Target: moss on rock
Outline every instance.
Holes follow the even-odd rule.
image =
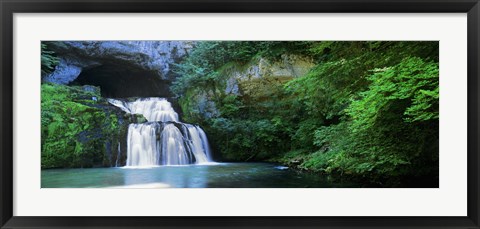
[[[122,128],[117,113],[100,95],[100,90],[91,86],[87,88],[83,87],[76,87],[52,84],[42,84],[41,89],[41,120],[42,124],[41,131],[41,152],[41,168],[58,168],[91,167],[110,166],[112,163],[112,151],[116,148],[117,142],[121,142]]]

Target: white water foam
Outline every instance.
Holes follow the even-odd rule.
[[[207,137],[204,131],[198,126],[183,123],[179,121],[178,115],[174,110],[170,102],[163,98],[142,98],[132,102],[128,102],[114,99],[107,100],[113,105],[118,107],[124,111],[131,114],[141,114],[149,121],[145,123],[135,124],[130,124],[128,129],[127,146],[127,157],[126,168],[147,168],[162,165],[169,165],[208,164],[213,162]]]

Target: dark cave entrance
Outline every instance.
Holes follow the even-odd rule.
[[[157,72],[145,70],[135,66],[118,64],[105,64],[100,66],[83,70],[79,76],[70,85],[88,85],[99,86],[101,89],[101,94],[103,97],[114,98],[141,97],[163,97],[168,98],[172,97],[169,87],[170,81],[161,79]]]

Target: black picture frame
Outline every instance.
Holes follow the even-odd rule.
[[[0,222],[1,228],[315,228],[320,227],[329,228],[479,228],[480,209],[479,202],[479,118],[479,105],[480,88],[479,81],[479,24],[480,5],[478,0],[339,0],[335,1],[327,0],[162,0],[71,0],[0,0],[1,14],[1,58],[0,67],[1,71],[0,114],[1,125],[0,132],[0,164],[0,179],[1,195]],[[340,13],[416,13],[420,12],[431,13],[447,13],[462,12],[468,14],[468,146],[468,216],[464,217],[25,217],[13,216],[13,148],[13,121],[14,117],[13,106],[13,13],[82,13],[146,13],[157,12],[180,13],[302,13],[317,12]]]

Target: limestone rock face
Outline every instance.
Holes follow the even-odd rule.
[[[148,85],[137,85],[137,88],[152,85],[156,88],[150,90],[163,90],[162,85],[171,81],[177,76],[172,70],[172,65],[179,62],[188,52],[193,47],[193,42],[187,41],[61,41],[59,42],[46,42],[48,49],[52,50],[60,58],[60,62],[52,73],[43,77],[43,82],[50,82],[58,84],[69,84],[73,83],[94,85],[102,87],[102,82],[107,81],[113,82],[118,81],[127,86],[134,81],[140,80],[148,83]]]
[[[279,60],[271,60],[263,58],[260,58],[256,61],[252,62],[246,66],[239,67],[237,66],[233,66],[229,69],[224,70],[227,76],[225,93],[238,94],[242,93],[238,90],[240,89],[239,84],[245,81],[269,78],[274,78],[287,79],[301,77],[308,73],[315,64],[310,58],[291,54],[283,54]]]
[[[223,69],[221,73],[224,77],[223,88],[225,94],[239,96],[247,94],[250,96],[262,96],[255,93],[261,93],[265,91],[271,90],[270,85],[275,85],[270,82],[283,82],[306,75],[315,65],[314,61],[310,58],[292,54],[284,54],[278,59],[274,60],[261,57],[244,65],[232,65]],[[203,92],[194,98],[189,98],[196,100],[191,103],[196,105],[196,109],[199,113],[207,118],[214,116],[218,116],[220,113],[212,98],[214,97],[212,92]]]

